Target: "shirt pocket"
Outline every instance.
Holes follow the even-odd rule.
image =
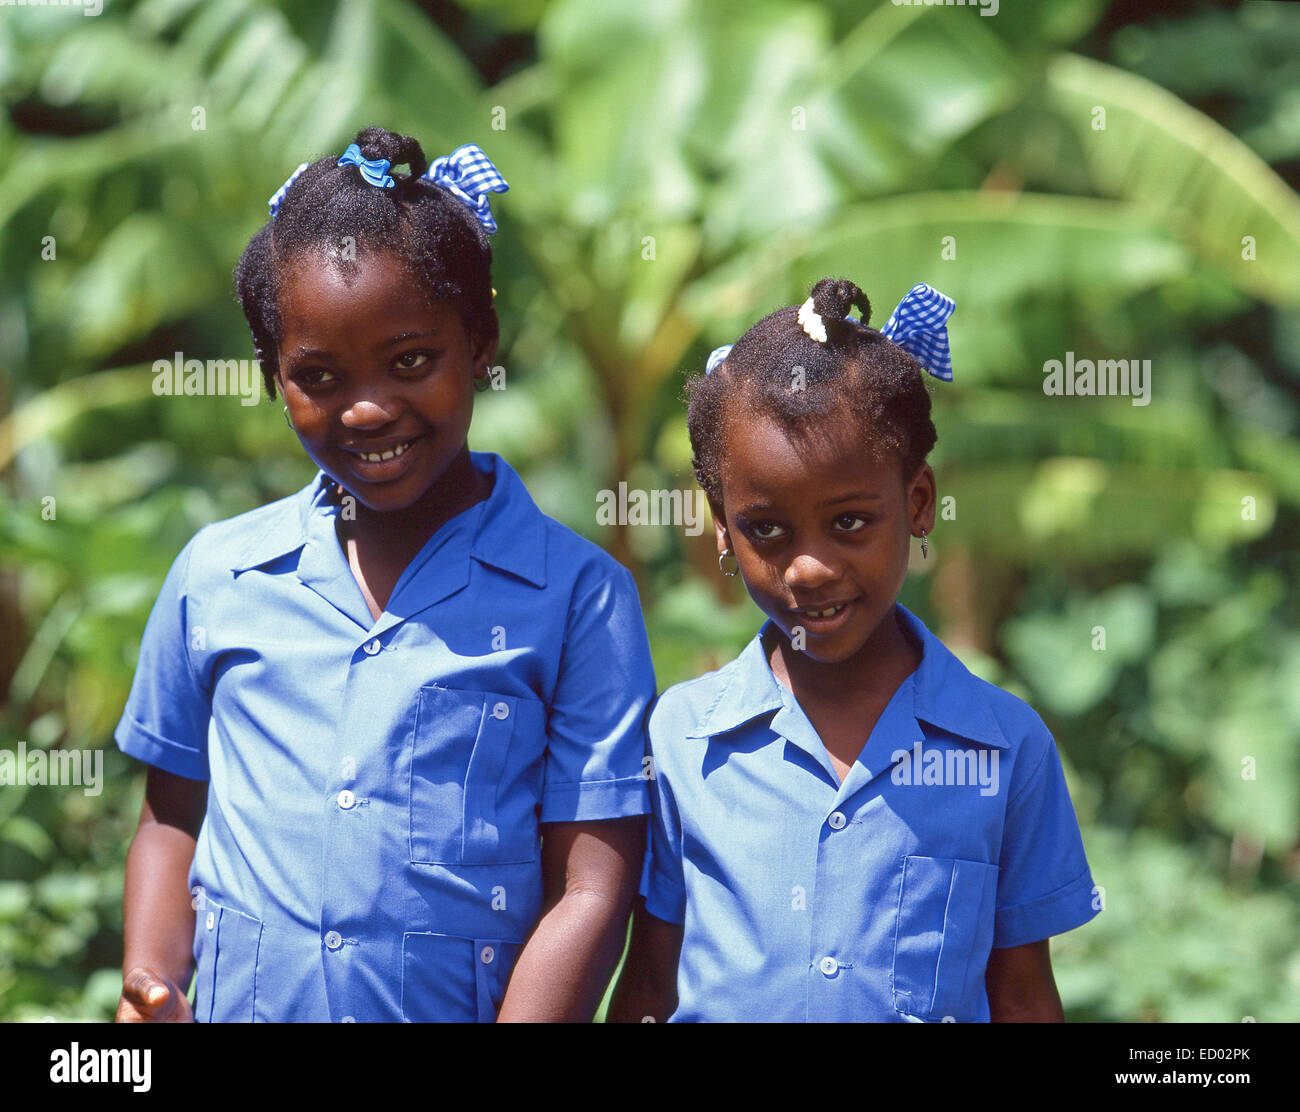
[[[984,979],[993,935],[998,866],[960,859],[906,856],[904,862],[896,929],[892,978],[893,1004],[897,1012],[924,1019],[970,1021],[983,1019],[986,1011]]]
[[[255,1017],[258,963],[263,926],[260,921],[237,910],[214,903],[210,898],[206,898],[197,910],[194,943],[196,970],[194,1017],[199,1022],[252,1022]]]
[[[508,981],[523,944],[499,939],[475,939],[432,933],[406,933],[404,937],[401,991],[401,1009],[403,1022],[494,1022],[501,1006]]]
[[[536,861],[539,854],[538,814],[545,747],[545,714],[541,700],[482,691],[458,690],[431,684],[421,689],[411,744],[410,777],[410,861],[419,864],[508,864]]]

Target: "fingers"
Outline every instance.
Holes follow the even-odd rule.
[[[124,979],[124,988],[123,995],[133,1003],[150,1008],[157,1008],[166,1003],[171,994],[167,981],[143,967],[136,967],[131,970]]]
[[[116,1015],[117,1022],[148,1022],[168,1019],[175,1008],[175,995],[170,981],[143,967],[135,967],[128,972],[123,981],[123,989]]]

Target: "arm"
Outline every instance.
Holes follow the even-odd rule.
[[[986,971],[986,986],[992,1022],[1064,1022],[1065,1018],[1052,971],[1049,948],[1050,938],[1018,946],[992,949]]]
[[[185,993],[192,975],[192,944],[195,920],[187,879],[206,805],[207,782],[187,779],[150,766],[139,824],[128,854],[125,873],[123,990],[116,1013],[117,1022],[188,1021],[194,1019]]]
[[[683,925],[662,920],[646,911],[644,898],[638,898],[634,916],[629,952],[609,1009],[608,1019],[612,1022],[642,1022],[648,1017],[656,1022],[664,1022],[677,1006],[676,977],[683,936]]]
[[[628,917],[639,874],[644,844],[643,816],[609,820],[549,823],[543,827],[542,865],[544,889],[543,914],[514,968],[497,1021],[591,1021],[621,955]]]

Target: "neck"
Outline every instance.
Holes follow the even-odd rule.
[[[919,665],[919,654],[903,630],[895,605],[856,653],[842,661],[831,663],[817,661],[792,646],[787,636],[778,629],[769,650],[769,662],[775,677],[798,697],[842,699],[847,695],[871,696],[882,684],[891,690]]]
[[[390,545],[413,544],[419,547],[446,522],[488,496],[491,488],[491,479],[476,469],[470,459],[468,446],[465,446],[444,473],[412,504],[400,510],[376,511],[357,501],[355,519],[342,524],[348,537],[362,543],[377,541]]]

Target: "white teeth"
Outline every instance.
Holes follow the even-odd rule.
[[[841,605],[829,608],[819,611],[805,611],[805,615],[816,618],[825,618],[833,616],[838,613],[845,607],[842,603]]]
[[[370,462],[380,462],[397,457],[404,453],[412,442],[407,442],[397,446],[393,449],[387,450],[381,453],[357,453],[361,459]]]

